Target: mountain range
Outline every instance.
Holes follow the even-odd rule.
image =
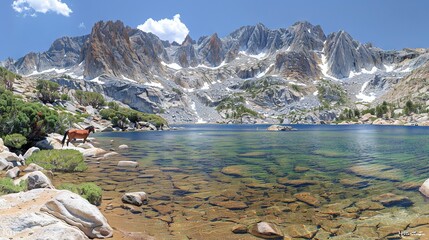
[[[321,26],[305,22],[298,22],[289,27],[272,30],[260,23],[254,26],[244,26],[221,38],[216,33],[194,40],[188,35],[182,43],[162,41],[156,35],[126,26],[120,21],[100,21],[94,25],[89,35],[74,37],[63,37],[56,40],[46,52],[30,53],[17,60],[5,59],[0,65],[31,80],[40,78],[51,79],[67,87],[102,92],[106,97],[120,101],[137,110],[160,114],[173,123],[204,122],[298,122],[333,121],[345,107],[363,109],[368,108],[383,101],[396,102],[399,106],[407,100],[425,101],[427,89],[423,80],[428,76],[429,53],[427,49],[382,50],[369,43],[364,44],[357,41],[344,30],[326,35]]]

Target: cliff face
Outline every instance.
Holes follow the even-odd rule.
[[[118,77],[123,77],[131,79],[143,79],[145,74],[149,72],[150,64],[147,63],[154,58],[157,60],[157,57],[154,52],[153,45],[142,51],[134,51],[129,34],[131,29],[125,27],[122,22],[110,22],[99,22],[95,24],[83,50],[82,60],[85,60],[84,73],[85,77],[90,78],[95,78],[103,74]],[[144,37],[138,35],[133,37],[133,43],[139,43],[135,45],[144,47],[146,43]]]

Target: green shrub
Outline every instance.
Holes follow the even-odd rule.
[[[80,195],[84,198],[88,200],[91,204],[97,205],[97,206],[101,204],[102,196],[102,190],[100,187],[93,183],[83,183],[79,185],[77,185],[69,183],[63,183],[57,188],[60,189],[68,190],[70,191]]]
[[[69,96],[66,94],[61,94],[60,98],[61,98],[62,101],[66,101],[70,100]]]
[[[114,102],[109,102],[108,105],[109,108],[114,110],[117,111],[118,111],[120,107],[118,103]]]
[[[51,150],[44,150],[34,153],[28,158],[26,162],[27,164],[31,163],[35,163],[44,168],[48,170],[51,170],[65,172],[78,172],[85,171],[87,168],[86,164],[84,161],[83,155],[79,151],[70,149],[61,150],[57,149]]]
[[[7,135],[6,135],[4,139],[4,145],[6,145],[8,147],[15,149],[21,149],[22,146],[26,144],[27,144],[27,139],[22,135],[18,133],[13,134]]]
[[[60,86],[58,83],[47,80],[38,80],[37,83],[36,89],[38,90],[39,94],[39,99],[44,103],[52,103],[60,99],[60,96],[58,92],[60,88]]]
[[[27,181],[21,181],[19,185],[14,185],[13,180],[9,178],[2,178],[4,179],[0,179],[0,195],[3,194],[17,193],[23,191],[27,190]]]
[[[19,96],[15,96],[12,92],[0,87],[0,136],[3,137],[10,134],[17,133],[21,134],[29,140],[39,140],[45,136],[48,133],[56,132],[62,128],[61,124],[58,120],[60,114],[38,102],[26,102],[19,98]]]
[[[0,67],[0,83],[2,86],[3,87],[9,90],[12,90],[13,88],[13,84],[16,79],[20,79],[22,78],[21,76],[9,71],[5,68],[4,67]]]
[[[90,92],[78,90],[76,90],[75,95],[76,99],[81,105],[86,106],[90,105],[94,107],[94,108],[98,108],[105,105],[105,101],[103,96],[99,93],[95,92]]]
[[[127,108],[118,107],[115,111],[115,108],[103,109],[99,112],[103,119],[112,121],[113,127],[120,127],[121,123],[126,123],[131,122],[136,123],[140,121],[150,122],[158,128],[160,128],[167,125],[167,121],[163,118],[155,114],[144,113],[139,111]],[[111,105],[116,108],[116,105],[109,103],[109,107]]]

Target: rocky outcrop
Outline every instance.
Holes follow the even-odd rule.
[[[198,53],[201,57],[202,61],[206,63],[210,66],[219,66],[225,58],[225,53],[226,53],[221,40],[216,33],[211,36],[204,39],[198,49]]]
[[[72,239],[105,238],[112,237],[113,231],[104,217],[96,207],[78,195],[64,190],[40,189],[35,189],[30,191],[7,195],[0,197],[0,227],[2,230],[2,237],[8,238],[14,238],[21,237],[34,239],[48,236],[52,239]]]
[[[286,126],[276,125],[272,125],[268,127],[267,130],[270,131],[290,131],[295,130],[290,126]]]
[[[315,53],[306,51],[300,51],[298,52],[294,51],[277,54],[275,62],[275,72],[280,74],[288,79],[303,80],[314,79],[318,79],[322,76],[317,62],[315,57]]]
[[[329,74],[338,78],[343,78],[348,77],[351,71],[357,72],[361,72],[361,70],[366,70],[370,71],[373,67],[383,68],[380,51],[367,44],[362,44],[354,40],[349,34],[344,31],[330,34],[327,38],[324,50],[324,53],[327,57],[327,63],[329,68],[328,72]]]
[[[190,67],[196,67],[198,64],[198,60],[196,51],[194,47],[195,42],[188,34],[185,39],[181,45],[173,55],[174,60],[179,63],[179,65],[185,68]]]
[[[124,77],[135,80],[146,79],[145,75],[149,73],[151,66],[156,66],[157,70],[161,69],[159,59],[153,43],[147,36],[147,34],[125,27],[123,23],[119,21],[114,22],[109,21],[107,22],[99,22],[95,24],[90,35],[87,40],[83,49],[83,54],[80,60],[85,60],[84,73],[85,77],[92,79],[104,74],[117,77]]]

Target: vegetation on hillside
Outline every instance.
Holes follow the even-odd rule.
[[[76,90],[75,95],[76,100],[81,104],[81,105],[86,106],[90,105],[95,108],[99,108],[105,105],[105,101],[103,96],[99,93],[95,92],[89,92],[80,90]]]
[[[259,115],[257,112],[250,109],[245,106],[245,100],[243,96],[235,95],[231,95],[221,100],[215,109],[219,112],[225,112],[225,114],[226,118],[239,119],[246,115],[255,116],[253,117],[258,117]]]
[[[115,128],[116,127],[123,128],[126,124],[130,123],[137,123],[141,121],[150,123],[154,125],[159,129],[163,127],[163,126],[167,126],[167,121],[161,117],[155,114],[144,113],[139,111],[127,108],[121,107],[116,103],[112,102],[108,102],[109,109],[103,109],[99,112],[103,119],[110,120]]]
[[[327,80],[320,80],[319,84],[317,85],[318,95],[319,100],[322,105],[324,109],[331,109],[333,105],[334,106],[340,106],[346,104],[348,99],[347,94],[341,85],[332,82]]]
[[[12,90],[13,84],[16,79],[20,79],[23,78],[19,75],[7,70],[6,68],[2,67],[0,67],[0,86],[5,88],[9,90]]]
[[[38,80],[36,88],[38,91],[39,99],[44,103],[54,103],[55,101],[60,99],[60,93],[59,95],[60,86],[58,83],[47,80]]]

